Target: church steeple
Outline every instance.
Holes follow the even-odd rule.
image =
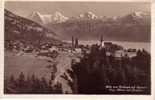
[[[100,40],[100,45],[102,48],[103,42],[103,35],[101,33]]]

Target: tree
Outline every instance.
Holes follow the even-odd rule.
[[[18,86],[22,88],[23,87],[25,86],[25,76],[23,72],[22,71],[19,75],[18,82]]]
[[[11,75],[10,78],[9,82],[11,83],[15,83],[15,79],[13,75]]]
[[[79,45],[78,44],[78,38],[75,38],[75,47],[76,49]]]

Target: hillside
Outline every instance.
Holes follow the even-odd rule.
[[[44,41],[44,42],[49,41],[53,42],[54,43],[60,43],[60,42],[57,35],[52,31],[46,28],[41,25],[37,24],[37,23],[25,18],[19,16],[14,14],[11,12],[5,9],[4,20],[5,18],[5,41],[17,41],[17,40],[25,42],[34,43],[40,43]]]

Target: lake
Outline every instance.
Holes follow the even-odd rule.
[[[126,49],[130,48],[135,49],[144,49],[148,52],[150,53],[151,51],[151,43],[149,42],[134,42],[120,41],[103,41],[106,42],[111,42],[115,44],[119,45]],[[100,42],[99,41],[95,41],[93,40],[87,41],[79,40],[79,44],[86,45],[99,44]],[[71,43],[71,41],[67,41],[65,42]]]

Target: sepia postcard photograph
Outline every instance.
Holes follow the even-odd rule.
[[[51,95],[55,94],[62,95],[60,94],[81,95],[147,95],[147,96],[151,95],[151,28],[151,2],[104,2],[100,1],[96,2],[95,1],[91,2],[87,1],[83,2],[79,1],[75,2],[71,1],[6,1],[4,3],[4,80],[3,78],[4,84],[3,92],[5,95],[30,94],[36,95],[37,94],[46,94]]]

